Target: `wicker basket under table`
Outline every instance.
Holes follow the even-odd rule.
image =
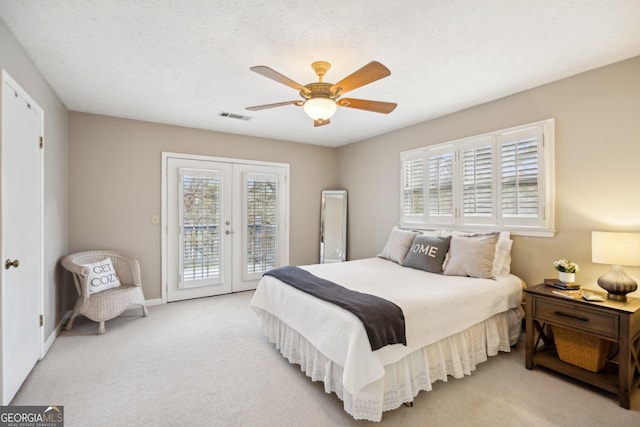
[[[555,325],[552,327],[556,348],[560,360],[593,372],[598,372],[604,367],[609,348],[610,342],[594,336]]]

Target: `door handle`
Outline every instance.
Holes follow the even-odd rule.
[[[5,262],[5,269],[8,269],[12,267],[12,266],[16,268],[19,267],[20,262],[16,259],[17,260],[12,261],[9,259],[8,258]]]
[[[228,230],[227,231],[226,229],[225,234],[229,235],[235,232]]]

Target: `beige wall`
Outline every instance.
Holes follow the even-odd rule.
[[[151,224],[152,214],[161,214],[161,155],[162,151],[231,158],[286,163],[290,164],[290,263],[299,265],[319,262],[320,190],[335,188],[337,176],[337,149],[185,128],[124,119],[72,112],[69,119],[70,147],[69,165],[70,211],[69,248],[71,252],[100,248],[118,249],[131,253],[141,261],[144,296],[148,299],[161,298],[161,226]]]
[[[591,230],[605,230],[640,232],[640,56],[632,59],[585,73],[473,108],[364,141],[339,148],[338,184],[349,191],[349,259],[374,256],[382,249],[391,227],[399,222],[399,155],[401,151],[553,117],[556,118],[556,232],[555,238],[514,237],[512,271],[521,276],[530,285],[540,283],[544,277],[555,277],[552,262],[558,258],[569,258],[583,267],[576,279],[587,287],[597,288],[596,279],[608,270],[608,266],[591,263]],[[640,283],[640,268],[627,267],[626,271]]]
[[[9,31],[4,23],[0,20],[0,68],[5,69],[11,76],[44,110],[44,133],[45,141],[44,164],[44,294],[45,340],[49,340],[65,312],[66,300],[75,300],[72,288],[65,286],[64,274],[58,260],[67,253],[68,218],[68,191],[67,172],[68,150],[68,112],[32,63],[22,48]]]

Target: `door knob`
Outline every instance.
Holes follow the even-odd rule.
[[[20,261],[16,259],[17,260],[12,261],[9,259],[8,258],[5,262],[5,269],[8,269],[13,266],[14,267],[16,268],[19,267]]]

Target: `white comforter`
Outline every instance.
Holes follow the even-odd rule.
[[[264,276],[259,283],[251,303],[251,308],[269,312],[297,331],[326,356],[343,367],[343,387],[355,398],[363,387],[384,376],[384,366],[396,362],[415,350],[440,340],[485,320],[494,315],[516,307],[521,303],[521,281],[517,276],[509,275],[495,280],[439,275],[401,266],[378,257],[341,263],[311,265],[301,267],[316,275],[325,278],[350,289],[375,295],[393,302],[402,308],[405,317],[407,345],[395,344],[372,352],[365,329],[359,319],[348,311],[291,287],[270,276]]]

